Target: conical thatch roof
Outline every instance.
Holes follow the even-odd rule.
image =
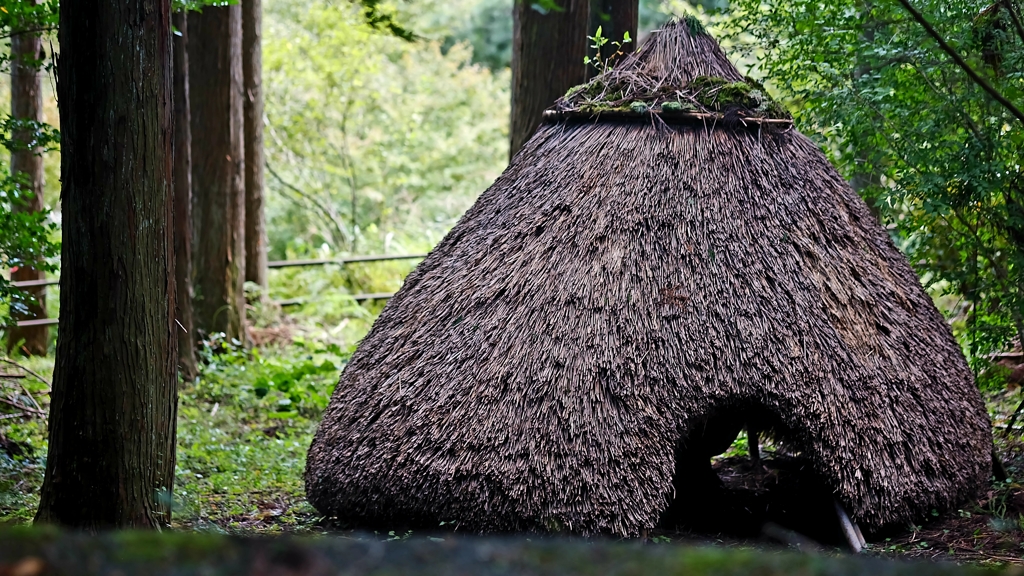
[[[344,372],[308,454],[307,495],[318,511],[352,521],[393,523],[452,521],[469,530],[561,529],[634,535],[654,526],[672,496],[675,448],[694,439],[710,414],[763,411],[787,446],[804,454],[856,520],[870,528],[955,506],[976,492],[990,473],[991,426],[960,349],[912,270],[865,205],[812,142],[794,130],[767,98],[728,84],[743,80],[712,38],[682,22],[657,31],[634,57],[558,102],[539,131],[390,301]],[[728,89],[739,95],[716,101]]]

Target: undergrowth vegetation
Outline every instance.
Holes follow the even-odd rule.
[[[195,382],[185,384],[180,397],[175,501],[177,526],[230,531],[273,531],[303,529],[313,520],[313,510],[304,502],[302,480],[305,454],[321,412],[325,408],[350,351],[332,343],[297,339],[294,343],[249,350],[216,338],[203,343],[201,371]]]
[[[319,419],[353,347],[295,335],[290,342],[277,342],[248,350],[218,334],[202,342],[200,370],[195,381],[181,383],[179,398],[177,463],[173,506],[175,526],[197,529],[236,532],[271,532],[309,529],[316,520],[314,512],[305,502],[302,483],[305,455]],[[0,420],[0,522],[29,523],[36,508],[45,465],[46,427],[43,417]],[[47,379],[52,372],[52,357],[32,359],[23,364]],[[46,385],[36,385],[32,391],[44,390]],[[45,394],[38,398],[46,406]]]

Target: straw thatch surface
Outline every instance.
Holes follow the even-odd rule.
[[[361,522],[453,522],[472,530],[565,530],[633,535],[654,526],[672,495],[675,447],[699,436],[707,415],[758,411],[769,416],[784,444],[808,457],[854,518],[870,528],[955,506],[976,492],[990,472],[990,423],[960,349],[907,262],[856,195],[811,141],[793,130],[773,131],[690,122],[665,125],[603,117],[598,121],[545,124],[392,299],[346,368],[310,450],[306,477],[308,498],[323,513]],[[741,78],[711,38],[678,24],[654,34],[641,53],[622,64],[681,87],[698,75]],[[678,499],[700,499],[701,494],[676,494]]]

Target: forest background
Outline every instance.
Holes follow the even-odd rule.
[[[1024,329],[1020,272],[1024,255],[1024,189],[1019,162],[1024,119],[992,98],[898,2],[782,0],[689,3],[678,0],[640,2],[640,37],[673,15],[696,14],[724,43],[742,70],[759,79],[794,112],[798,127],[822,146],[906,252],[958,336],[998,417],[1016,390],[1012,371],[993,363],[993,354],[1008,351]],[[263,50],[268,248],[270,260],[421,253],[432,248],[507,164],[512,0],[419,0],[383,5],[418,37],[408,41],[369,26],[358,5],[337,1],[265,0]],[[177,525],[218,530],[314,530],[319,519],[303,500],[301,475],[310,435],[347,359],[383,305],[383,300],[355,301],[353,294],[395,292],[415,260],[272,270],[266,294],[247,284],[247,311],[253,347],[212,333],[200,343],[199,375],[181,388],[174,502]],[[923,1],[915,4],[968,65],[1012,103],[1021,101],[1024,34],[1015,2]],[[13,358],[40,377],[0,383],[11,402],[0,409],[0,428],[7,453],[0,453],[0,521],[29,522],[37,504],[45,452],[45,419],[12,408],[32,400],[45,408],[56,328],[50,330],[50,355],[27,358]],[[43,129],[46,214],[34,222],[0,218],[0,253],[4,269],[17,264],[19,233],[29,227],[60,241],[59,141]],[[52,73],[44,84],[45,122],[59,130]],[[17,184],[8,177],[0,194],[8,215]],[[43,257],[58,272],[57,251],[44,245],[28,258]],[[48,292],[49,316],[59,315],[56,286]],[[0,318],[9,318],[10,295],[0,305]],[[60,50],[49,40],[46,53]]]

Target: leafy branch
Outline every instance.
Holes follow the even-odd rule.
[[[363,16],[365,21],[370,27],[380,31],[385,31],[398,38],[408,41],[413,41],[418,39],[416,34],[399,24],[393,9],[389,9],[381,5],[381,0],[358,0],[362,7]]]
[[[958,52],[951,46],[946,41],[928,21],[921,12],[916,9],[908,0],[897,0],[937,43],[942,50],[947,53],[960,68],[979,86],[994,99],[1012,113],[1020,122],[1024,125],[1024,113],[974,70]]]

